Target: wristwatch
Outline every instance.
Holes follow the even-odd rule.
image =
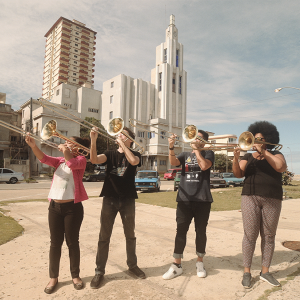
[[[169,150],[174,150],[174,145],[171,149],[169,146]]]

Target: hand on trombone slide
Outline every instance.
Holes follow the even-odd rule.
[[[172,134],[168,139],[169,144],[169,148],[173,148],[176,140],[178,137],[176,134]]]

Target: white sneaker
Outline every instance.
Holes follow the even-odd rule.
[[[203,262],[198,261],[196,264],[197,276],[201,278],[205,278],[207,274],[206,275],[206,270],[205,270]]]
[[[183,273],[183,269],[182,267],[178,268],[175,264],[172,264],[169,269],[162,277],[167,280],[172,279],[176,277],[181,275]]]

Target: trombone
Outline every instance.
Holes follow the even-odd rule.
[[[210,143],[199,136],[198,135],[198,130],[196,126],[194,125],[188,125],[183,129],[182,133],[182,137],[183,141],[179,141],[177,142],[186,143],[190,143],[198,139],[203,142],[206,143]],[[167,130],[160,129],[159,127],[141,122],[135,119],[130,118],[129,121],[130,125],[133,127],[139,128],[145,131],[153,133],[160,135],[157,131],[152,130],[148,130],[144,128],[133,124],[133,122],[134,122],[143,126],[147,126],[152,127],[158,130],[169,133],[170,135],[174,135],[174,133]]]
[[[246,131],[242,133],[239,138],[239,147],[243,150],[247,151],[252,149],[254,144],[260,144],[273,145],[274,150],[278,150],[282,149],[283,146],[280,144],[274,144],[267,142],[261,141],[263,140],[256,139],[252,133],[248,131]]]
[[[123,131],[124,123],[123,119],[119,118],[114,118],[109,122],[108,126],[108,131],[106,131],[100,128],[96,129],[92,128],[97,126],[89,122],[78,117],[66,110],[57,106],[50,102],[42,98],[38,98],[37,100],[39,101],[40,105],[48,109],[57,114],[62,116],[67,119],[76,123],[88,129],[88,130],[92,130],[103,136],[108,139],[116,143],[116,139],[117,138],[111,137],[116,135],[121,132],[134,142],[137,146],[141,148],[140,150],[136,150],[142,154],[144,152],[144,148],[129,136]],[[117,119],[118,119],[118,124],[119,125],[115,127],[115,129],[109,129],[115,126],[111,124],[117,123]],[[120,131],[117,130],[117,127],[123,129]],[[120,126],[121,122],[123,126]]]
[[[27,132],[24,130],[18,127],[0,120],[0,125],[8,129],[16,132],[22,135],[27,135]],[[29,136],[34,139],[38,141],[56,149],[58,149],[58,145],[55,143],[45,140],[42,138],[38,136],[31,133],[29,133]]]
[[[45,124],[45,125],[42,130],[41,135],[41,137],[44,141],[44,139],[48,140],[52,137],[57,137],[66,141],[70,143],[71,144],[70,149],[73,155],[80,155],[87,156],[90,152],[89,148],[86,147],[80,144],[75,141],[68,138],[64,136],[57,131],[57,122],[54,120],[52,120]]]

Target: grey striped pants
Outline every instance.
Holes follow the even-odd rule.
[[[243,259],[244,267],[250,268],[257,238],[260,232],[261,238],[262,266],[266,267],[270,267],[271,261],[273,256],[275,245],[275,237],[280,214],[281,211],[282,201],[278,199],[269,198],[253,195],[242,195],[242,199],[241,206],[244,230],[244,234],[242,246],[243,252]]]

